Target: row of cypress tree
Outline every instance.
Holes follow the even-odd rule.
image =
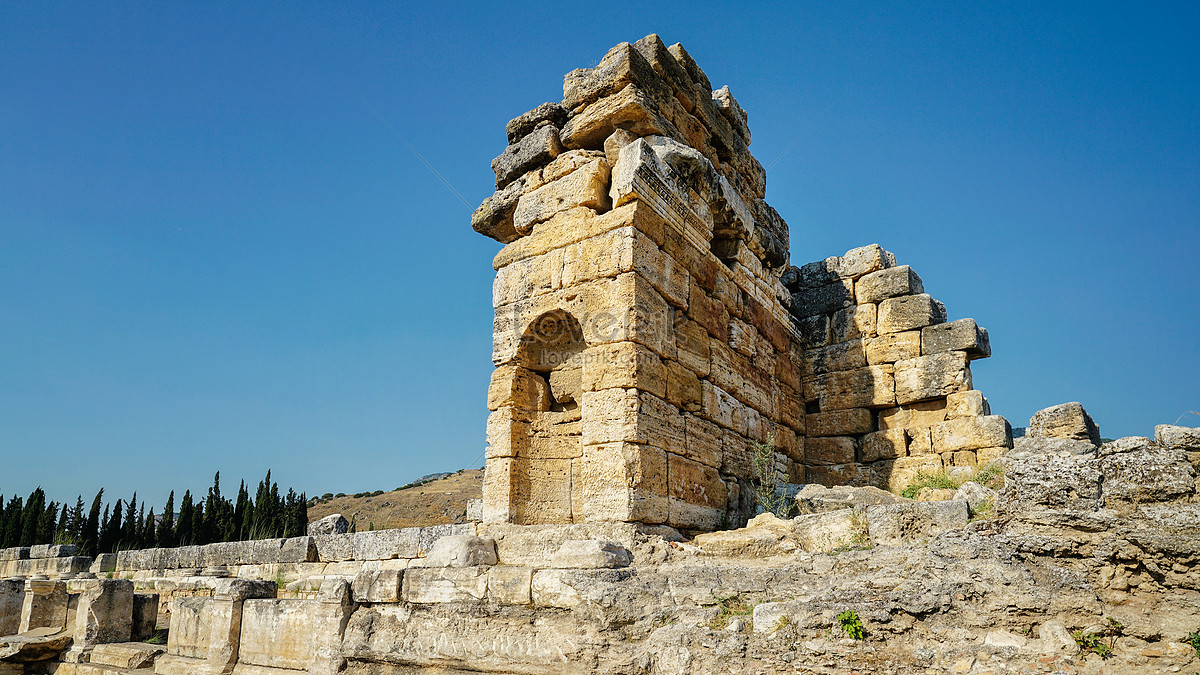
[[[47,502],[44,490],[40,486],[25,499],[0,495],[0,548],[49,544],[76,544],[82,556],[121,550],[205,544],[215,542],[302,536],[307,528],[307,497],[290,489],[282,496],[268,469],[252,498],[243,480],[234,501],[221,494],[219,471],[205,496],[193,496],[190,490],[185,492],[177,510],[173,490],[159,516],[144,503],[139,504],[136,492],[130,499],[108,504],[103,501],[104,489],[100,489],[87,509],[81,494],[72,507],[69,503]]]

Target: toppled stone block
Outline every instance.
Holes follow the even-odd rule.
[[[1104,477],[1102,488],[1105,502],[1109,508],[1118,508],[1123,504],[1136,504],[1184,500],[1196,491],[1196,472],[1184,451],[1165,448],[1147,439],[1133,437],[1133,443],[1117,452],[1113,452],[1116,442],[1102,446],[1099,462],[1099,471]]]
[[[632,561],[632,557],[628,549],[616,542],[593,539],[575,539],[565,541],[551,558],[550,566],[557,568],[574,568],[578,569],[627,567]]]
[[[877,303],[889,298],[903,296],[924,294],[923,283],[919,276],[907,265],[903,265],[880,270],[867,274],[857,281],[855,287],[855,294],[859,303]]]
[[[1090,416],[1079,402],[1070,402],[1050,407],[1039,411],[1032,416],[1025,434],[1030,437],[1055,438],[1087,441],[1099,447],[1101,441],[1099,429]]]
[[[122,643],[98,644],[92,649],[88,662],[92,664],[114,668],[132,670],[147,668],[151,666],[159,655],[165,652],[165,648],[161,646],[139,642],[126,642]]]
[[[95,556],[92,564],[89,569],[90,572],[98,576],[105,575],[116,570],[117,564],[117,555],[113,553],[100,553]]]
[[[307,533],[310,536],[334,534],[343,534],[349,531],[349,523],[347,519],[339,513],[331,514],[308,524]]]
[[[862,487],[840,486],[828,487],[817,484],[807,484],[802,487],[795,497],[796,505],[800,515],[836,511],[857,507],[901,502],[903,499],[885,490],[871,486]]]
[[[0,637],[0,663],[33,663],[52,660],[58,657],[70,645],[72,638],[69,633],[43,631],[24,635],[15,635]]]
[[[974,319],[966,318],[947,323],[943,323],[925,327],[921,330],[922,340],[922,353],[927,354],[952,351],[964,351],[970,359],[988,358],[991,354],[990,342],[987,331],[977,325]]]
[[[932,502],[915,502],[867,507],[866,514],[871,540],[877,545],[897,545],[927,539],[952,529],[965,526],[969,519],[968,506],[966,501],[936,501]]]
[[[544,125],[537,128],[528,135],[508,146],[503,153],[492,161],[492,168],[496,176],[496,189],[503,189],[514,179],[530,170],[541,166],[556,158],[563,150],[559,139],[558,128],[552,125]]]
[[[493,565],[497,563],[496,545],[495,540],[490,537],[482,537],[471,535],[454,535],[441,538],[434,542],[425,559],[426,565],[430,567],[473,567],[483,565]]]
[[[1101,506],[1102,498],[1101,484],[1102,474],[1087,455],[1057,454],[1038,454],[1025,457],[1006,457],[1005,487],[999,493],[998,511],[1009,513],[1018,513],[1025,509],[1040,508],[1061,508],[1085,511],[1093,511]]]
[[[351,586],[353,601],[360,603],[394,603],[400,600],[404,570],[363,570],[356,575]]]
[[[946,318],[945,306],[927,294],[920,294],[884,299],[879,303],[876,328],[879,335],[917,329],[945,322]]]
[[[103,643],[126,642],[132,639],[134,599],[133,581],[119,579],[90,579],[71,581],[71,588],[79,592],[76,605],[73,648],[77,649]]]
[[[475,231],[505,244],[513,242],[521,236],[515,229],[513,218],[518,202],[524,191],[525,180],[517,179],[485,199],[472,215],[471,224]]]

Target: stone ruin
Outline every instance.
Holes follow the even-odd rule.
[[[918,472],[987,463],[1012,446],[1011,429],[973,386],[969,362],[990,355],[987,332],[970,319],[947,322],[946,307],[926,293],[918,273],[875,244],[799,267],[789,264],[789,226],[765,200],[766,171],[751,154],[747,115],[726,87],[715,89],[685,49],[652,36],[612,48],[597,66],[567,74],[562,102],[544,104],[507,123],[508,148],[493,161],[497,191],[474,212],[473,229],[506,245],[495,257],[493,371],[489,392],[483,517],[486,522],[532,524],[628,521],[702,531],[745,522],[754,512],[753,486],[763,481],[752,461],[757,444],[768,444],[777,482],[902,487]]]
[[[463,524],[350,533],[340,516],[313,523],[305,537],[127,551],[85,559],[68,545],[0,550],[0,675],[395,675],[478,672],[532,675],[603,673],[674,675],[739,672],[1190,672],[1200,665],[1200,646],[1184,643],[1200,626],[1200,429],[1160,425],[1155,437],[1105,441],[1080,403],[1040,411],[1015,444],[1008,424],[973,387],[969,362],[989,355],[988,335],[968,318],[951,322],[911,269],[874,244],[800,267],[789,265],[789,228],[764,200],[764,171],[749,153],[746,116],[726,88],[716,91],[680,45],[668,48],[654,35],[613,49],[597,67],[568,74],[561,104],[545,104],[508,124],[510,147],[494,162],[499,190],[474,213],[474,227],[506,244],[496,257],[494,373],[489,390],[488,451],[481,518]],[[1001,491],[973,482],[912,500],[881,489],[903,487],[921,470],[960,473],[993,461],[1005,467]],[[801,483],[789,521],[765,512],[748,521],[760,482]],[[1112,660],[1082,649],[1074,629],[1108,646]],[[848,612],[861,624],[866,640],[841,632]],[[147,636],[169,627],[166,645],[146,644]]]

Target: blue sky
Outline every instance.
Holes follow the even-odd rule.
[[[469,229],[469,211],[493,190],[489,161],[503,150],[505,121],[560,94],[563,73],[596,63],[612,45],[657,31],[667,43],[682,42],[718,87],[727,83],[750,116],[754,152],[768,172],[768,199],[790,223],[796,265],[877,241],[916,269],[953,318],[972,316],[991,331],[994,357],[974,364],[976,386],[1018,427],[1037,409],[1067,400],[1082,400],[1107,436],[1141,435],[1200,406],[1200,286],[1195,279],[1200,236],[1200,4],[1189,3],[797,3],[762,5],[696,3],[529,5],[353,3],[58,3],[5,3],[0,12],[0,494],[27,493],[40,483],[57,500],[106,487],[113,498],[134,492],[161,504],[168,489],[203,489],[219,469],[227,485],[265,473],[310,494],[393,488],[425,473],[480,465],[490,360],[492,243]],[[465,207],[371,111],[378,110],[470,203]]]

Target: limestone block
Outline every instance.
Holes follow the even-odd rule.
[[[914,330],[882,335],[878,337],[864,340],[864,347],[867,364],[874,365],[892,363],[917,357],[921,355],[921,331]]]
[[[487,598],[488,566],[479,567],[464,567],[410,568],[404,573],[402,598],[405,602],[422,603],[473,602]]]
[[[709,335],[703,326],[697,322],[681,316],[676,322],[675,332],[678,362],[700,377],[708,376],[710,366]]]
[[[573,70],[564,77],[562,107],[569,113],[579,113],[578,108],[621,90],[630,84],[636,84],[647,87],[659,87],[665,95],[667,89],[654,68],[634,46],[628,43],[622,43],[610,49],[595,67]]]
[[[1012,444],[1011,427],[1004,416],[966,417],[954,418],[934,425],[931,430],[934,450],[939,453],[965,451],[991,447],[1006,447]]]
[[[969,390],[948,395],[946,399],[946,415],[948,419],[967,417],[974,417],[990,415],[990,407],[986,398],[977,390]]]
[[[583,594],[573,585],[574,573],[568,570],[548,569],[550,570],[538,570],[533,573],[531,583],[532,604],[537,607],[551,607],[565,609],[576,609],[582,606],[585,602]]]
[[[71,586],[79,591],[75,614],[74,637],[73,649],[77,649],[102,643],[126,642],[131,639],[133,631],[134,590],[132,581],[116,579],[90,579],[73,581]]]
[[[646,235],[636,230],[632,239],[631,268],[647,279],[672,306],[687,310],[690,295],[690,275],[685,266],[668,253],[660,249],[656,243]]]
[[[953,393],[970,390],[972,386],[971,374],[966,354],[962,352],[945,352],[897,362],[895,366],[895,390],[897,403],[904,405],[947,396]]]
[[[131,640],[136,641],[144,640],[152,636],[157,628],[159,607],[159,595],[148,593],[135,593],[133,597]]]
[[[689,302],[687,313],[689,318],[704,327],[707,332],[715,339],[723,342],[728,339],[729,321],[729,313],[723,303],[718,300],[707,295],[702,288],[697,285],[690,286]]]
[[[831,345],[827,347],[806,351],[804,355],[804,372],[808,375],[819,375],[831,372],[856,369],[866,366],[866,358],[862,340],[853,340],[848,342]]]
[[[947,419],[947,402],[943,400],[932,400],[905,405],[901,407],[885,409],[879,412],[879,423],[880,429],[904,428],[909,429],[926,428]]]
[[[506,605],[528,605],[532,604],[531,587],[533,569],[529,567],[505,566],[494,566],[489,569],[487,586],[489,599],[497,604]]]
[[[598,158],[607,158],[606,153],[592,150],[570,150],[563,153],[539,169],[530,171],[524,178],[525,184],[523,193],[528,193],[546,184],[563,177],[584,166]]]
[[[861,487],[843,486],[828,487],[818,484],[806,484],[795,496],[796,506],[800,514],[822,513],[872,505],[903,502],[903,498],[876,487],[870,486]]]
[[[875,336],[876,312],[876,306],[872,304],[859,304],[839,310],[833,314],[831,320],[832,338],[834,342],[844,342],[860,338],[869,338]]]
[[[513,217],[514,229],[521,234],[530,232],[534,225],[548,220],[558,213],[580,206],[595,210],[607,210],[609,206],[608,189],[610,169],[606,159],[597,158],[585,166],[559,179],[520,196]]]
[[[486,426],[486,436],[487,442],[486,455],[487,459],[506,457],[516,457],[521,449],[527,445],[527,440],[531,435],[530,416],[529,412],[511,407],[502,407],[489,414]],[[343,542],[348,545],[353,540],[347,536],[343,541],[329,535],[325,535],[318,539],[318,547],[321,552],[322,560],[349,560],[353,553],[332,553],[331,547]]]
[[[649,444],[662,448],[682,447],[684,442],[683,419],[678,410],[653,394],[632,389],[606,389],[601,391],[584,391],[582,407],[583,411],[582,430],[585,445],[593,445],[616,442],[625,442]]]
[[[977,325],[973,319],[968,318],[926,327],[922,329],[922,354],[929,354],[952,351],[965,351],[970,359],[986,358],[991,355],[990,344],[987,331]]]
[[[776,409],[779,414],[779,421],[803,436],[807,430],[806,416],[800,394],[785,385],[777,386]]]
[[[856,297],[859,303],[878,303],[889,298],[903,296],[924,294],[923,284],[919,276],[907,265],[885,269],[882,269],[868,274],[859,279],[855,286]]]
[[[932,502],[915,502],[867,507],[866,514],[871,540],[876,545],[897,545],[925,540],[948,530],[964,526],[968,523],[968,509],[966,501],[936,501]]]
[[[497,560],[495,542],[492,538],[472,535],[453,535],[440,538],[435,541],[426,556],[425,564],[430,567],[471,567],[496,564]]]
[[[943,454],[943,463],[955,467],[976,467],[978,463],[975,451],[958,451]]]
[[[590,521],[634,521],[650,523],[665,523],[668,514],[666,477],[667,473],[666,453],[661,448],[630,443],[619,442],[596,445],[585,445],[579,477],[583,494],[587,495],[583,505],[584,517]]]
[[[863,407],[882,407],[895,405],[894,380],[891,365],[859,368],[854,370],[833,372],[810,378],[805,381],[804,394],[806,400],[817,400],[821,410],[834,410]]]
[[[22,633],[41,628],[61,630],[65,627],[69,600],[65,582],[40,579],[29,579],[24,582],[25,591],[18,632]]]
[[[677,454],[682,454],[691,459],[714,468],[720,468],[723,454],[722,449],[724,435],[721,429],[714,423],[695,415],[685,415],[685,443]]]
[[[862,437],[858,442],[859,460],[865,462],[871,462],[882,459],[892,459],[907,456],[907,434],[903,428],[892,428],[870,433]]]
[[[1155,441],[1166,448],[1171,449],[1189,451],[1200,451],[1200,428],[1196,428],[1174,425],[1156,425],[1155,430]]]
[[[797,319],[794,324],[798,332],[799,345],[807,349],[822,347],[828,345],[831,339],[831,320],[829,315],[821,314]]]
[[[317,603],[306,600],[282,599],[255,599],[246,601],[242,608],[240,638],[237,644],[236,658],[240,664],[307,671],[316,658],[316,638],[312,623]]]
[[[952,499],[967,502],[968,508],[972,515],[987,506],[994,504],[997,497],[996,491],[973,481],[966,481],[953,494]]]
[[[924,487],[917,491],[916,495],[913,497],[914,501],[921,502],[946,501],[954,498],[955,490],[929,487]]]
[[[721,473],[747,479],[754,477],[754,470],[751,459],[752,455],[752,441],[735,431],[729,430],[723,430],[722,456]]]
[[[870,410],[860,409],[825,411],[806,415],[806,423],[809,436],[808,443],[813,437],[824,436],[857,435],[869,433],[874,430],[874,421]],[[806,454],[808,450],[806,441]]]
[[[933,444],[931,427],[916,427],[906,429],[906,433],[909,439],[908,450],[910,456],[921,455],[936,453]]]
[[[793,312],[799,316],[810,316],[834,313],[855,303],[853,281],[848,279],[838,279],[826,285],[802,290],[792,294]]]
[[[352,584],[352,595],[354,602],[363,603],[392,603],[399,602],[404,570],[363,570],[356,575]]]
[[[929,474],[940,472],[943,468],[943,462],[938,454],[921,454],[895,459],[892,465],[887,485],[888,489],[894,492],[898,492],[912,483],[919,472]]]
[[[591,103],[574,115],[561,130],[560,139],[566,148],[600,148],[605,140],[618,128],[625,128],[637,136],[669,134],[674,130],[672,124],[657,112],[655,105],[639,86],[631,83],[614,93]]]
[[[1009,450],[1009,448],[1003,447],[993,447],[989,448],[981,448],[976,450],[977,464],[982,467],[992,464],[1003,457]]]
[[[667,401],[678,408],[694,412],[700,410],[702,405],[702,389],[700,380],[692,370],[677,362],[671,361],[666,364],[667,376],[665,393]]]
[[[488,410],[495,411],[504,408],[516,408],[524,410],[549,410],[551,404],[549,387],[545,378],[529,369],[513,365],[501,365],[493,371],[488,391]]]
[[[501,190],[514,179],[532,169],[537,168],[549,162],[559,155],[562,151],[558,130],[554,125],[546,124],[535,129],[522,138],[509,145],[502,154],[492,160],[491,166],[496,176],[496,187]]]
[[[334,513],[310,523],[307,528],[309,536],[313,536],[327,534],[345,534],[349,529],[349,521],[339,513]]]
[[[799,515],[791,521],[792,530],[798,538],[803,549],[810,552],[826,552],[842,546],[852,544],[857,536],[865,535],[853,509],[844,509],[835,511]]]
[[[770,372],[756,366],[753,360],[731,349],[716,339],[710,344],[711,366],[709,378],[717,387],[729,393],[743,403],[755,409],[771,414],[773,402],[772,367]]]
[[[152,667],[156,657],[164,652],[165,648],[157,645],[134,642],[106,644],[97,645],[92,649],[88,662],[100,666],[109,666],[115,668],[133,670]]]
[[[822,437],[820,438],[807,438],[805,445],[805,460],[809,465],[818,464],[843,464],[855,462],[855,439],[850,437]]]
[[[643,345],[633,342],[617,342],[589,347],[585,352],[581,386],[583,392],[593,392],[612,388],[635,389],[648,392],[659,397],[665,397],[667,389],[667,371],[658,355]]]
[[[42,545],[35,545],[30,547],[29,557],[40,559],[48,558],[71,557],[76,556],[77,547],[74,545],[60,545],[44,544]]]
[[[557,103],[547,102],[509,121],[506,126],[506,131],[508,142],[513,143],[525,137],[535,129],[548,123],[560,128],[565,122],[567,118],[567,112]]]
[[[0,561],[5,561],[29,559],[31,547],[12,547],[10,548],[0,549]]]
[[[1095,445],[1100,445],[1100,435],[1099,428],[1079,402],[1071,402],[1050,407],[1036,412],[1030,420],[1026,435],[1035,438],[1056,438],[1088,441]]]
[[[483,201],[472,214],[471,225],[475,231],[505,244],[513,242],[521,236],[516,232],[513,221],[513,216],[520,197],[524,191],[524,180],[516,179],[503,189],[497,191]]]
[[[876,244],[872,244],[847,251],[841,258],[838,271],[840,276],[856,279],[870,273],[894,266],[896,262],[894,255]]]
[[[14,635],[19,632],[24,598],[24,582],[16,579],[0,579],[0,636],[9,635]]]
[[[941,323],[947,319],[944,305],[927,294],[919,294],[885,299],[879,303],[876,327],[879,335],[907,331]]]
[[[727,489],[716,469],[668,452],[667,457],[668,468],[667,473],[669,507],[667,523],[673,526],[694,529],[714,529],[720,521],[727,502]]]
[[[630,566],[633,557],[627,548],[615,542],[595,539],[572,539],[564,542],[551,558],[550,566],[556,568],[574,569],[617,568]]]
[[[730,122],[734,129],[747,145],[751,142],[750,131],[747,124],[748,115],[735,100],[730,92],[728,84],[720,89],[712,92],[712,99],[714,103],[721,112]]]

